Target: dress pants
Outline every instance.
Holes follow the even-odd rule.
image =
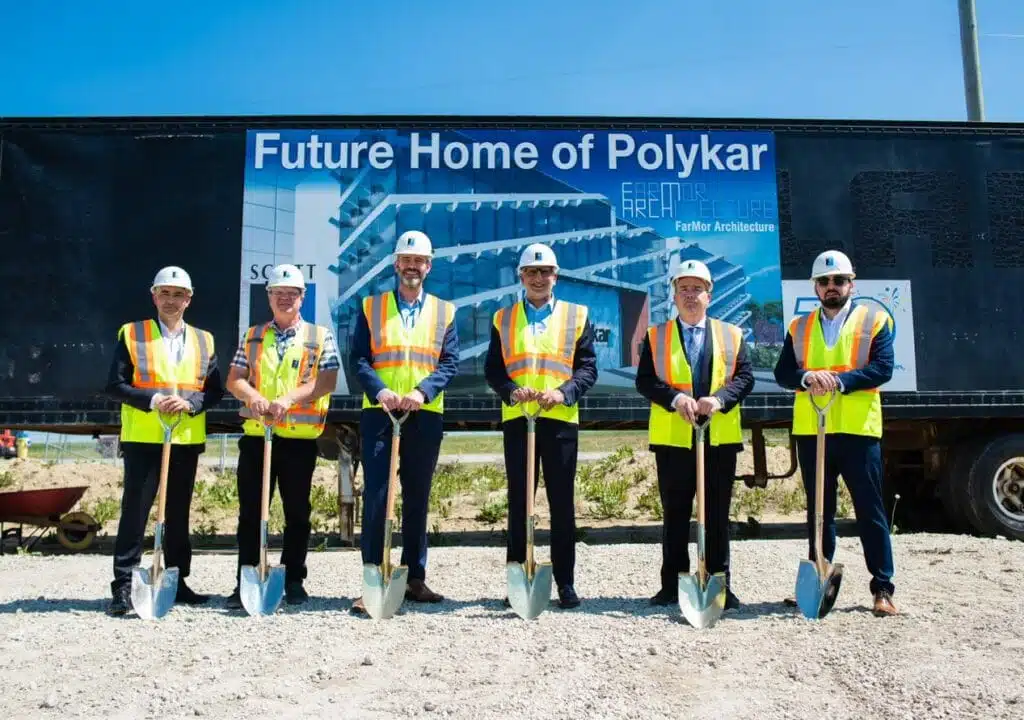
[[[144,536],[148,518],[157,497],[162,451],[162,443],[125,442],[121,446],[124,463],[124,484],[121,501],[120,516],[114,550],[112,591],[131,582],[132,568],[139,564],[143,551]],[[165,567],[177,567],[181,579],[189,575],[192,552],[189,531],[190,508],[198,460],[203,445],[175,445],[171,449],[166,495],[163,547]]]
[[[429,497],[443,434],[443,419],[440,413],[420,409],[411,413],[401,426],[398,473],[402,502],[401,535],[402,546],[401,563],[408,567],[408,580],[425,580],[428,547],[427,520]],[[383,544],[393,431],[392,419],[381,408],[363,409],[361,421],[361,455],[364,475],[362,529],[360,543],[363,563],[378,565],[383,562]]]
[[[575,548],[575,521],[574,490],[578,453],[578,428],[576,424],[539,416],[535,425],[535,481],[539,481],[542,469],[550,512],[552,568],[554,579],[559,587],[574,584]],[[509,507],[507,541],[507,561],[523,563],[526,557],[526,474],[527,422],[525,418],[516,418],[503,422],[504,454],[508,484]]]
[[[311,511],[310,500],[312,476],[316,466],[318,451],[316,440],[279,437],[275,435],[272,444],[270,488],[270,501],[274,496],[275,490],[280,490],[285,520],[281,564],[285,566],[286,583],[301,581],[307,577],[306,560],[311,529],[310,517]],[[236,583],[240,583],[241,566],[259,564],[264,437],[244,435],[239,440],[239,456],[237,474],[239,509],[237,540],[239,550]]]
[[[679,573],[690,573],[688,540],[691,516],[695,517],[694,504],[696,493],[696,453],[690,449],[656,445],[652,447],[656,460],[659,491],[664,513],[661,577],[662,590],[671,595],[677,594]],[[704,488],[705,496],[705,552],[708,573],[725,572],[727,586],[731,587],[731,575],[729,565],[729,514],[739,446],[724,446],[712,447],[706,439]]]
[[[894,568],[889,526],[882,495],[882,464],[880,442],[878,438],[848,434],[828,434],[826,438],[826,452],[824,486],[823,551],[827,559],[832,562],[836,545],[836,528],[835,515],[837,503],[838,476],[842,475],[852,498],[866,565],[872,576],[869,587],[872,594],[884,589],[893,595],[895,590],[892,580]],[[816,436],[797,436],[798,459],[807,499],[808,557],[813,560],[815,532],[814,522],[816,455]]]

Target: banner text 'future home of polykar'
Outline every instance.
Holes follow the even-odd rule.
[[[306,272],[310,288],[303,311],[305,318],[333,326],[345,352],[363,296],[395,287],[391,255],[397,235],[410,227],[428,232],[436,253],[426,284],[428,291],[456,303],[462,367],[456,388],[485,391],[482,366],[494,311],[522,297],[516,269],[520,252],[528,244],[541,241],[554,249],[561,268],[555,296],[587,305],[596,330],[600,377],[598,392],[631,392],[640,343],[648,327],[675,316],[667,274],[680,259],[698,258],[710,266],[715,282],[709,314],[743,327],[759,377],[758,392],[775,388],[767,381],[783,337],[774,141],[772,133],[740,132],[569,130],[456,130],[425,128],[416,131],[380,129],[249,131],[246,156],[241,321],[244,327],[267,316],[266,296],[260,289],[268,268],[279,262],[294,262]],[[339,382],[339,392],[359,391],[347,375]]]

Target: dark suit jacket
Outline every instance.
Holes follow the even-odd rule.
[[[573,406],[595,385],[598,375],[596,354],[594,347],[594,331],[589,316],[574,349],[572,377],[557,388],[564,394],[564,405]],[[503,359],[500,334],[492,323],[488,350],[485,361],[485,378],[489,386],[501,399],[504,404],[512,405],[511,393],[520,386],[510,378]]]
[[[862,368],[839,373],[839,379],[842,384],[842,393],[847,394],[854,391],[871,389],[878,387],[891,379],[894,367],[893,335],[887,323],[873,339],[870,347],[868,364]],[[791,390],[803,389],[802,380],[807,371],[798,367],[791,334],[787,332],[783,348],[774,370],[775,381],[782,387]]]
[[[357,379],[369,401],[374,405],[379,406],[376,397],[386,386],[372,366],[372,357],[369,326],[364,313],[360,309],[349,358],[349,370]],[[427,403],[433,401],[439,393],[445,390],[453,378],[458,374],[459,345],[455,319],[446,329],[437,369],[421,381],[416,387],[422,392]]]
[[[672,401],[679,392],[666,383],[656,374],[649,337],[645,334],[635,382],[636,390],[651,402],[657,404],[670,412],[675,412],[672,406]],[[755,382],[745,343],[741,343],[737,356],[736,365],[734,374],[719,391],[713,394],[722,404],[721,412],[728,412],[749,395],[754,386]],[[694,399],[709,395],[711,378],[711,363],[714,353],[713,334],[705,330],[703,347],[699,366],[694,373]],[[683,334],[681,321],[677,317],[676,324],[681,339]]]
[[[149,411],[151,402],[156,391],[144,388],[138,388],[132,385],[134,367],[126,341],[123,337],[118,340],[110,368],[104,394],[118,402],[128,405],[142,411]],[[225,393],[223,377],[220,371],[216,353],[212,353],[210,360],[210,367],[202,391],[182,391],[181,396],[191,404],[190,414],[194,416],[215,406],[220,402]]]

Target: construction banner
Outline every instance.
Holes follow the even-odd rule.
[[[594,392],[635,394],[634,376],[646,328],[676,315],[668,276],[680,259],[698,259],[709,265],[715,282],[708,314],[743,327],[757,378],[755,392],[778,391],[771,374],[784,337],[774,138],[771,132],[714,131],[454,130],[424,128],[419,130],[254,130],[247,132],[239,324],[242,329],[270,315],[264,284],[270,267],[286,261],[302,268],[308,285],[302,316],[335,329],[342,355],[347,356],[363,296],[396,287],[392,255],[398,235],[412,228],[428,233],[435,253],[425,290],[455,303],[461,354],[459,375],[452,389],[486,393],[483,368],[493,313],[523,296],[516,269],[522,249],[535,242],[551,245],[561,266],[555,296],[587,305],[595,327],[600,379]],[[360,392],[345,368],[339,379],[338,393]]]

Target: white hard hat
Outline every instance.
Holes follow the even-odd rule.
[[[855,275],[850,259],[842,251],[830,250],[822,253],[815,259],[812,267],[811,280],[821,277],[835,275],[844,275],[854,279]]]
[[[670,279],[670,284],[674,286],[676,281],[681,278],[687,277],[698,278],[707,283],[709,291],[713,286],[712,276],[709,269],[703,262],[692,259],[687,259],[680,262],[673,272]]]
[[[157,272],[152,284],[151,291],[155,291],[157,287],[162,286],[176,287],[188,290],[191,294],[193,288],[189,274],[182,268],[175,266],[169,266],[163,268]]]
[[[290,287],[305,290],[305,283],[303,273],[299,268],[292,264],[281,264],[274,267],[270,272],[267,284],[267,288],[282,287]]]
[[[416,230],[409,230],[404,232],[400,235],[396,244],[395,252],[395,256],[408,255],[413,255],[431,258],[433,256],[432,245],[429,238],[424,232]]]
[[[521,270],[528,267],[552,267],[557,270],[559,266],[554,251],[548,246],[541,243],[534,243],[525,248],[521,255],[518,267]]]

